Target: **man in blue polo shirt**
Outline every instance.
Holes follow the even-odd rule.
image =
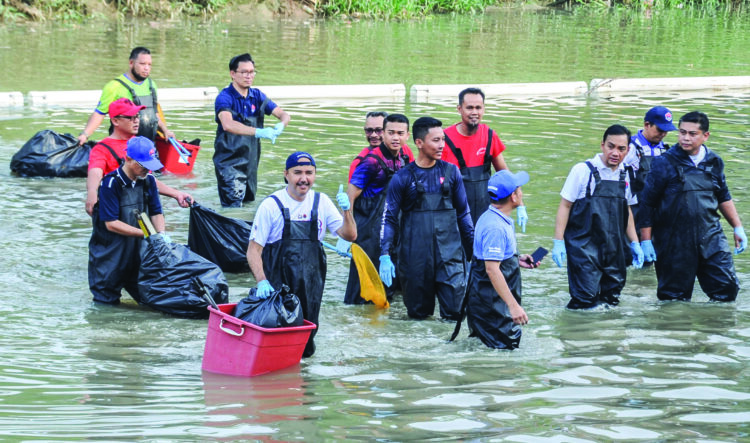
[[[250,54],[246,53],[234,57],[230,60],[229,67],[232,83],[219,93],[215,101],[215,110],[217,129],[213,159],[217,178],[220,199],[222,207],[241,207],[243,202],[255,201],[257,189],[257,173],[261,152],[260,139],[264,138],[274,143],[289,122],[290,116],[262,92],[252,86],[256,73],[254,62]],[[272,115],[281,121],[273,127],[264,128],[264,119],[265,115]]]
[[[95,302],[114,304],[120,303],[121,291],[123,287],[135,301],[140,302],[140,297],[137,281],[140,264],[140,247],[144,234],[137,224],[138,213],[146,212],[159,235],[164,235],[165,223],[155,178],[149,171],[161,169],[163,166],[156,157],[156,150],[152,141],[141,135],[130,139],[127,143],[125,163],[119,168],[104,177],[99,188],[99,197],[92,214],[93,230],[89,245],[89,258],[88,273],[90,289]]]

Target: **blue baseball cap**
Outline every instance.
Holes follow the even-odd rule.
[[[507,170],[502,170],[495,173],[488,181],[488,192],[492,201],[498,201],[512,194],[517,188],[526,184],[529,180],[529,176],[527,172],[523,171],[514,174]]]
[[[145,168],[153,171],[157,171],[163,168],[163,165],[156,156],[156,149],[153,142],[148,138],[141,136],[137,136],[128,140],[126,151],[127,156],[137,162]]]
[[[316,164],[313,158],[309,153],[301,151],[297,151],[289,156],[286,161],[286,168],[287,170],[297,166],[311,166],[316,167]]]
[[[671,111],[667,108],[663,106],[657,106],[652,108],[647,112],[645,116],[644,121],[649,122],[656,125],[660,129],[664,131],[673,131],[677,129],[673,124],[673,117]]]

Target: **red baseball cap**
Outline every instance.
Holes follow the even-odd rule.
[[[142,105],[139,106],[134,104],[130,99],[126,98],[121,98],[112,102],[109,106],[109,113],[110,117],[123,116],[134,116],[138,114],[140,110],[144,109],[147,107]]]

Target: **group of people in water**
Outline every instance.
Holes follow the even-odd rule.
[[[271,194],[258,205],[248,241],[247,259],[257,284],[256,297],[265,298],[286,284],[300,299],[304,318],[318,324],[327,266],[321,242],[328,231],[338,238],[337,251],[345,256],[355,241],[375,263],[389,299],[400,290],[409,317],[419,320],[434,315],[436,299],[441,317],[457,322],[454,338],[465,317],[471,334],[492,348],[513,349],[519,346],[522,326],[530,320],[521,306],[521,268],[537,268],[540,258],[517,252],[515,223],[524,231],[529,220],[521,188],[531,179],[526,172],[511,173],[502,154],[506,148],[496,132],[483,123],[485,94],[476,87],[459,92],[457,110],[462,121],[444,128],[442,122],[426,115],[411,122],[403,114],[376,112],[366,114],[364,130],[368,145],[352,160],[346,190],[342,186],[334,199],[313,190],[317,168],[313,154],[301,151],[288,155],[284,173],[286,187]],[[611,125],[603,134],[600,153],[572,167],[561,192],[551,253],[556,265],[568,267],[570,310],[617,305],[626,280],[626,267],[653,263],[658,280],[657,297],[661,300],[691,300],[695,278],[712,301],[735,301],[739,288],[730,247],[721,225],[720,215],[734,228],[735,254],[747,248],[747,238],[728,188],[722,158],[704,145],[709,137],[709,117],[698,111],[685,114],[675,127],[670,110],[658,105],[646,113],[642,128],[634,136],[624,125]],[[94,228],[90,244],[89,279],[95,302],[118,303],[123,287],[137,300],[138,244],[143,234],[131,216],[134,208],[149,214],[161,235],[166,236],[158,194],[174,197],[182,207],[188,207],[193,197],[163,184],[148,172],[161,168],[152,141],[157,129],[173,137],[159,116],[156,87],[149,77],[151,57],[147,48],[138,47],[130,54],[129,71],[106,85],[100,102],[78,139],[84,143],[108,112],[113,133],[92,149],[85,209],[93,216]],[[218,94],[215,104],[217,131],[213,158],[222,207],[236,207],[255,200],[262,139],[275,143],[291,120],[289,114],[253,86],[255,63],[249,54],[240,54],[229,61],[230,84]],[[349,304],[362,304],[356,265],[352,264],[343,301]],[[678,131],[678,142],[671,148],[662,141],[669,131]],[[313,332],[302,356],[309,357],[316,351]],[[264,118],[273,115],[279,122],[266,126]]]

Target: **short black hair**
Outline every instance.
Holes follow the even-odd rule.
[[[442,122],[439,120],[429,116],[417,118],[412,127],[412,132],[415,143],[417,139],[424,141],[425,137],[429,132],[431,128],[438,127],[442,127]]]
[[[132,49],[129,58],[129,60],[134,61],[142,54],[151,54],[150,50],[145,47],[140,46]]]
[[[699,125],[699,129],[703,132],[709,132],[709,120],[706,114],[702,112],[698,111],[693,111],[686,114],[680,118],[679,122],[680,124],[684,122],[692,123],[696,123]]]
[[[245,53],[236,56],[231,59],[229,63],[229,71],[236,71],[238,67],[241,62],[252,62],[254,66],[254,62],[252,57],[249,53]]]
[[[388,113],[383,111],[371,111],[366,114],[366,120],[367,118],[378,117],[384,117],[384,118],[388,116]]]
[[[606,141],[607,137],[611,135],[626,135],[628,143],[629,145],[631,138],[631,133],[625,126],[618,124],[614,124],[607,128],[604,133],[602,140],[602,142]]]
[[[459,93],[458,98],[458,104],[460,107],[463,103],[464,97],[467,94],[476,94],[481,95],[483,101],[483,103],[485,99],[485,95],[484,93],[481,89],[473,87],[471,87],[463,90]]]
[[[395,114],[390,114],[388,115],[384,118],[383,127],[385,129],[387,125],[387,123],[391,122],[392,123],[405,123],[407,126],[407,131],[409,126],[409,121],[407,117],[406,116],[402,114],[398,114],[394,113]]]

